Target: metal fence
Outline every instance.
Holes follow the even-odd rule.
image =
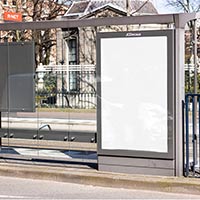
[[[185,97],[185,102],[183,102],[183,116],[184,144],[184,168],[185,176],[196,176],[200,177],[200,164],[199,166],[200,160],[200,125],[199,127],[200,121],[200,94],[187,94]]]
[[[42,65],[39,65],[36,71],[37,76],[36,81],[36,98],[37,106],[44,107],[56,107],[69,108],[88,109],[92,109],[96,108],[96,67],[93,65],[50,65],[46,66]]]

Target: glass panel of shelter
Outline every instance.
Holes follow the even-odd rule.
[[[1,113],[1,135],[3,147],[1,153],[7,152],[18,156],[39,158],[54,158],[67,160],[72,159],[84,160],[89,158],[96,159],[96,78],[95,61],[93,57],[95,53],[91,56],[91,51],[95,46],[89,47],[90,51],[87,56],[93,58],[88,61],[85,55],[80,56],[80,50],[78,50],[78,42],[77,37],[70,39],[63,37],[56,39],[57,44],[52,47],[52,54],[49,58],[50,62],[46,62],[43,60],[46,56],[44,45],[41,50],[38,41],[34,40],[35,46],[35,58],[36,62],[35,71],[35,102],[35,110],[31,111],[18,110],[14,111],[9,107]],[[9,92],[10,88],[7,88],[7,103],[9,106],[11,101],[13,102],[14,98],[10,96]],[[10,43],[14,41],[18,42],[17,38],[10,39],[6,37],[4,42]],[[45,30],[37,31],[40,36],[45,36]],[[60,54],[55,52],[55,47],[61,50]],[[14,73],[13,76],[20,77],[23,74]],[[20,39],[19,42],[33,40],[30,38],[24,40]],[[8,57],[8,65],[12,58]],[[23,77],[29,79],[29,75]],[[53,33],[58,30],[52,30]],[[93,40],[91,45],[95,44]],[[82,47],[86,45],[85,42]]]
[[[37,122],[38,130],[37,140],[38,144],[38,156],[43,159],[58,159],[65,160],[67,157],[65,150],[68,146],[67,142],[69,137],[68,126],[69,113],[65,109],[66,100],[65,99],[65,81],[66,73],[64,69],[64,63],[61,57],[57,58],[56,50],[57,44],[52,42],[56,40],[56,30],[43,30],[41,31],[37,30],[38,34],[42,38],[46,36],[50,33],[49,44],[44,42],[40,43],[35,42],[36,46],[36,89]],[[51,53],[49,54],[45,48],[51,43],[52,47],[49,49]],[[42,54],[39,52],[42,51]]]
[[[9,124],[9,117],[8,106],[9,102],[7,96],[8,98],[8,91],[7,76],[8,72],[7,63],[8,60],[6,56],[7,54],[7,44],[3,44],[5,45],[1,45],[0,49],[1,53],[0,52],[1,61],[0,66],[1,64],[0,82],[0,89],[1,93],[0,98],[0,107],[1,111],[0,115],[1,119],[0,124],[0,128],[1,146],[1,150],[0,152],[4,154],[5,153],[9,151],[8,147],[9,143],[9,128],[8,130]]]
[[[8,63],[9,76],[8,85],[8,134],[8,146],[11,152],[14,156],[27,158],[27,159],[39,156],[38,155],[38,143],[36,139],[38,136],[38,129],[37,110],[35,110],[35,90],[33,82],[34,82],[34,61],[32,56],[34,52],[33,44],[28,40],[22,41],[13,39],[13,41],[8,41],[9,46]]]
[[[50,158],[59,159],[67,161],[77,160],[79,161],[88,158],[88,153],[90,150],[91,143],[95,141],[94,134],[95,131],[91,131],[90,125],[85,126],[95,117],[95,110],[86,105],[87,103],[87,94],[80,91],[81,85],[81,81],[84,82],[83,77],[84,79],[87,73],[83,69],[88,68],[85,66],[78,65],[78,53],[77,44],[78,40],[75,38],[69,40],[69,39],[62,37],[56,38],[56,50],[52,49],[54,52],[50,59],[52,61],[46,65],[39,62],[36,69],[37,78],[36,82],[38,86],[36,92],[37,96],[40,100],[38,106],[38,125],[39,129],[38,132],[39,156],[44,158],[45,156]],[[57,30],[57,37],[59,34],[64,35]],[[93,95],[93,101],[95,101],[94,93]],[[48,151],[43,151],[44,149]]]
[[[31,140],[32,135],[36,134],[37,130],[37,124],[35,120],[29,117],[34,117],[27,111],[34,110],[33,99],[33,87],[33,73],[31,72],[28,73],[26,67],[27,65],[23,63],[28,61],[29,68],[32,72],[33,63],[31,57],[24,59],[21,57],[26,56],[23,52],[30,53],[25,51],[28,49],[32,52],[32,45],[30,42],[28,45],[21,43],[12,43],[9,37],[1,38],[0,48],[1,54],[1,94],[1,101],[0,105],[1,113],[0,134],[1,140],[1,154],[11,154],[14,156],[19,156],[21,155],[30,156],[24,148],[36,145]],[[30,97],[32,101],[29,101],[29,98],[24,98],[26,95]],[[4,33],[5,35],[9,35],[9,33]],[[28,102],[28,104],[25,103]]]

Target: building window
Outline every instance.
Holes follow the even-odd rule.
[[[68,46],[69,52],[68,57],[69,61],[69,65],[76,65],[77,63],[77,43],[76,39],[70,39],[68,42]]]
[[[3,0],[3,4],[6,5],[8,4],[7,0]]]
[[[26,6],[26,0],[21,0],[22,7],[25,8]]]
[[[12,0],[12,5],[15,6],[17,5],[17,1],[16,0]]]
[[[71,65],[77,65],[77,39],[75,38],[68,40],[68,64]],[[75,70],[70,70],[69,73],[69,90],[72,91],[78,91],[79,89],[79,72]]]

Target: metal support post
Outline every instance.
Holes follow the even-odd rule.
[[[193,33],[193,47],[194,63],[194,92],[196,95],[197,91],[197,24],[196,20],[194,20]]]
[[[62,69],[62,109],[64,106],[64,82],[63,71],[63,67]]]
[[[175,62],[175,108],[176,117],[175,124],[175,141],[176,159],[175,163],[176,167],[176,176],[182,176],[183,174],[183,138],[181,132],[182,134],[182,117],[181,113],[182,109],[182,100],[185,100],[184,95],[185,97],[184,91],[185,87],[184,86],[184,53],[185,47],[184,40],[185,32],[184,28],[177,28],[176,30],[175,45],[176,43],[175,53],[176,57]]]
[[[194,61],[194,94],[197,94],[197,25],[196,20],[194,20],[193,27],[193,51],[194,59],[193,57]],[[194,100],[194,144],[193,142],[194,148],[194,155],[196,159],[197,153],[197,136],[196,138],[197,134],[197,98],[195,95]],[[197,163],[197,160],[194,160],[194,164],[193,162],[194,168]]]
[[[0,113],[0,128],[2,128],[2,123],[1,112]]]
[[[189,58],[187,62],[188,66],[188,92],[190,93],[191,92],[191,88],[190,75],[190,60]]]

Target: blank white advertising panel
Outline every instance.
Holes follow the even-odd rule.
[[[167,98],[167,36],[147,36],[143,37],[127,37],[105,38],[101,38],[100,42],[101,48],[100,52],[101,56],[100,60],[101,66],[101,148],[109,150],[124,150],[145,151],[167,153],[168,149]]]

